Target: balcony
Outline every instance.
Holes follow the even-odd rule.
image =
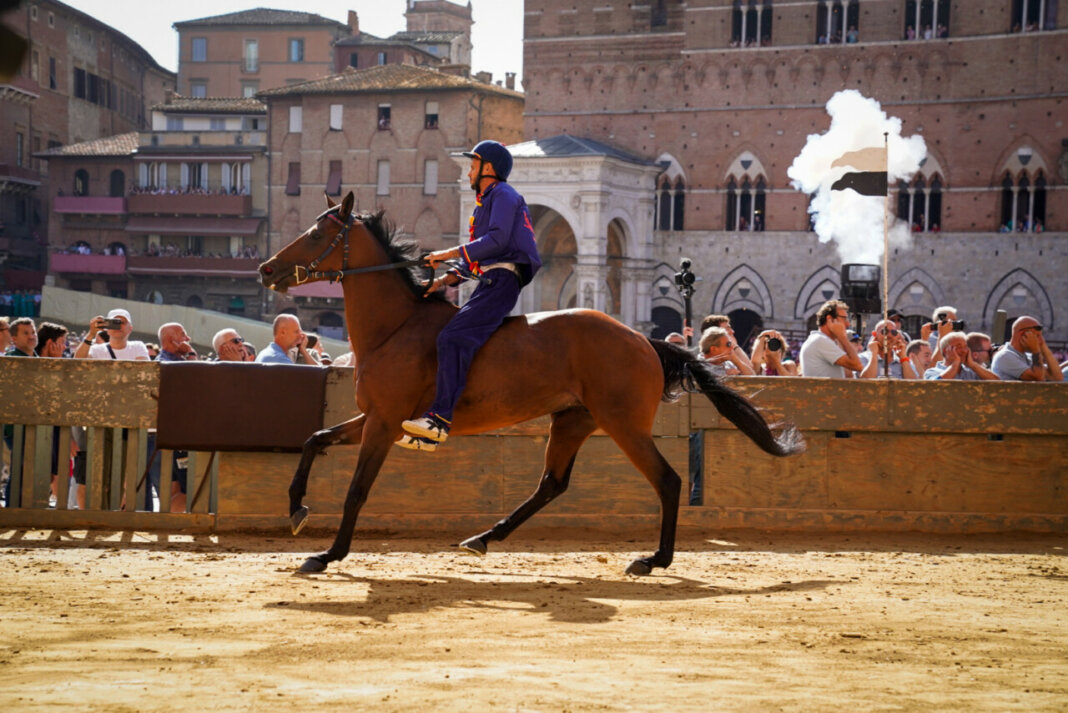
[[[40,172],[22,166],[18,166],[6,163],[0,163],[0,192],[14,193],[20,195],[26,195],[36,190],[40,185]]]
[[[132,275],[177,276],[182,277],[205,277],[228,278],[257,280],[259,276],[258,270],[260,259],[168,256],[131,256],[127,259],[127,271]]]
[[[126,199],[122,197],[90,196],[56,196],[54,200],[53,209],[55,213],[66,214],[99,214],[118,215],[126,212]]]
[[[122,255],[115,255],[64,253],[50,253],[49,260],[49,273],[72,274],[123,275],[126,270],[127,257]]]
[[[252,199],[250,195],[208,194],[135,194],[128,197],[127,203],[130,214],[199,215],[246,216],[252,212]]]

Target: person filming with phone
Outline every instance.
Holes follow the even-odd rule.
[[[130,314],[126,309],[114,309],[108,312],[107,317],[97,316],[91,320],[86,336],[75,352],[73,357],[80,358],[147,361],[151,360],[144,342],[128,339],[133,329]],[[93,344],[98,334],[102,332],[106,339],[104,343]]]
[[[885,355],[889,355],[889,377],[900,379],[920,379],[907,355],[908,342],[893,320],[888,319],[877,323],[872,333],[865,352],[860,353],[859,357],[864,364],[864,368],[858,373],[858,378],[878,378],[884,375],[884,367],[882,361]]]
[[[935,309],[932,314],[932,322],[922,325],[921,330],[921,338],[927,340],[931,347],[932,353],[932,363],[941,361],[943,357],[939,349],[941,339],[948,334],[955,331],[966,332],[966,326],[964,320],[958,320],[956,307],[945,305]]]

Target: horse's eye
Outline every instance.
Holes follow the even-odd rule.
[[[318,240],[322,238],[322,234],[317,228],[310,231],[309,237],[314,240]]]

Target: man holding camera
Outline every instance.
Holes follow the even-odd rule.
[[[999,350],[993,359],[992,366],[993,372],[1003,380],[1037,381],[1063,381],[1064,375],[1055,357],[1046,342],[1042,333],[1043,327],[1035,318],[1028,316],[1021,316],[1013,323],[1011,340]]]
[[[985,368],[974,359],[971,351],[968,347],[966,335],[962,332],[955,331],[950,333],[940,339],[940,352],[944,355],[944,359],[927,370],[924,375],[924,380],[998,380],[998,376],[993,372]]]
[[[932,362],[941,361],[943,356],[939,349],[941,339],[952,331],[965,332],[965,322],[957,320],[957,311],[955,307],[946,305],[935,309],[932,314],[932,322],[921,326],[921,338],[927,340],[931,347],[932,353]]]
[[[107,317],[97,316],[91,320],[86,336],[75,352],[74,358],[80,358],[147,361],[151,360],[144,342],[129,339],[132,329],[132,322],[129,311],[122,309],[114,309],[109,311]],[[98,334],[103,333],[105,343],[93,344]]]
[[[797,366],[793,361],[784,359],[786,343],[781,334],[775,330],[766,330],[757,335],[750,358],[754,370],[758,375],[773,376],[797,376]]]
[[[888,354],[892,357],[889,364],[889,377],[900,379],[920,379],[907,355],[908,342],[893,320],[888,319],[878,323],[873,331],[866,351],[858,355],[864,365],[864,369],[858,374],[858,378],[878,378],[884,375],[883,355]]]

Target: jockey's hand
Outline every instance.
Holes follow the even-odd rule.
[[[426,297],[433,293],[446,287],[458,284],[458,279],[449,273],[447,273],[437,278],[425,282],[426,289],[422,297]]]
[[[425,258],[427,264],[436,269],[438,265],[448,260],[459,257],[459,248],[450,248],[450,249],[431,252]]]

